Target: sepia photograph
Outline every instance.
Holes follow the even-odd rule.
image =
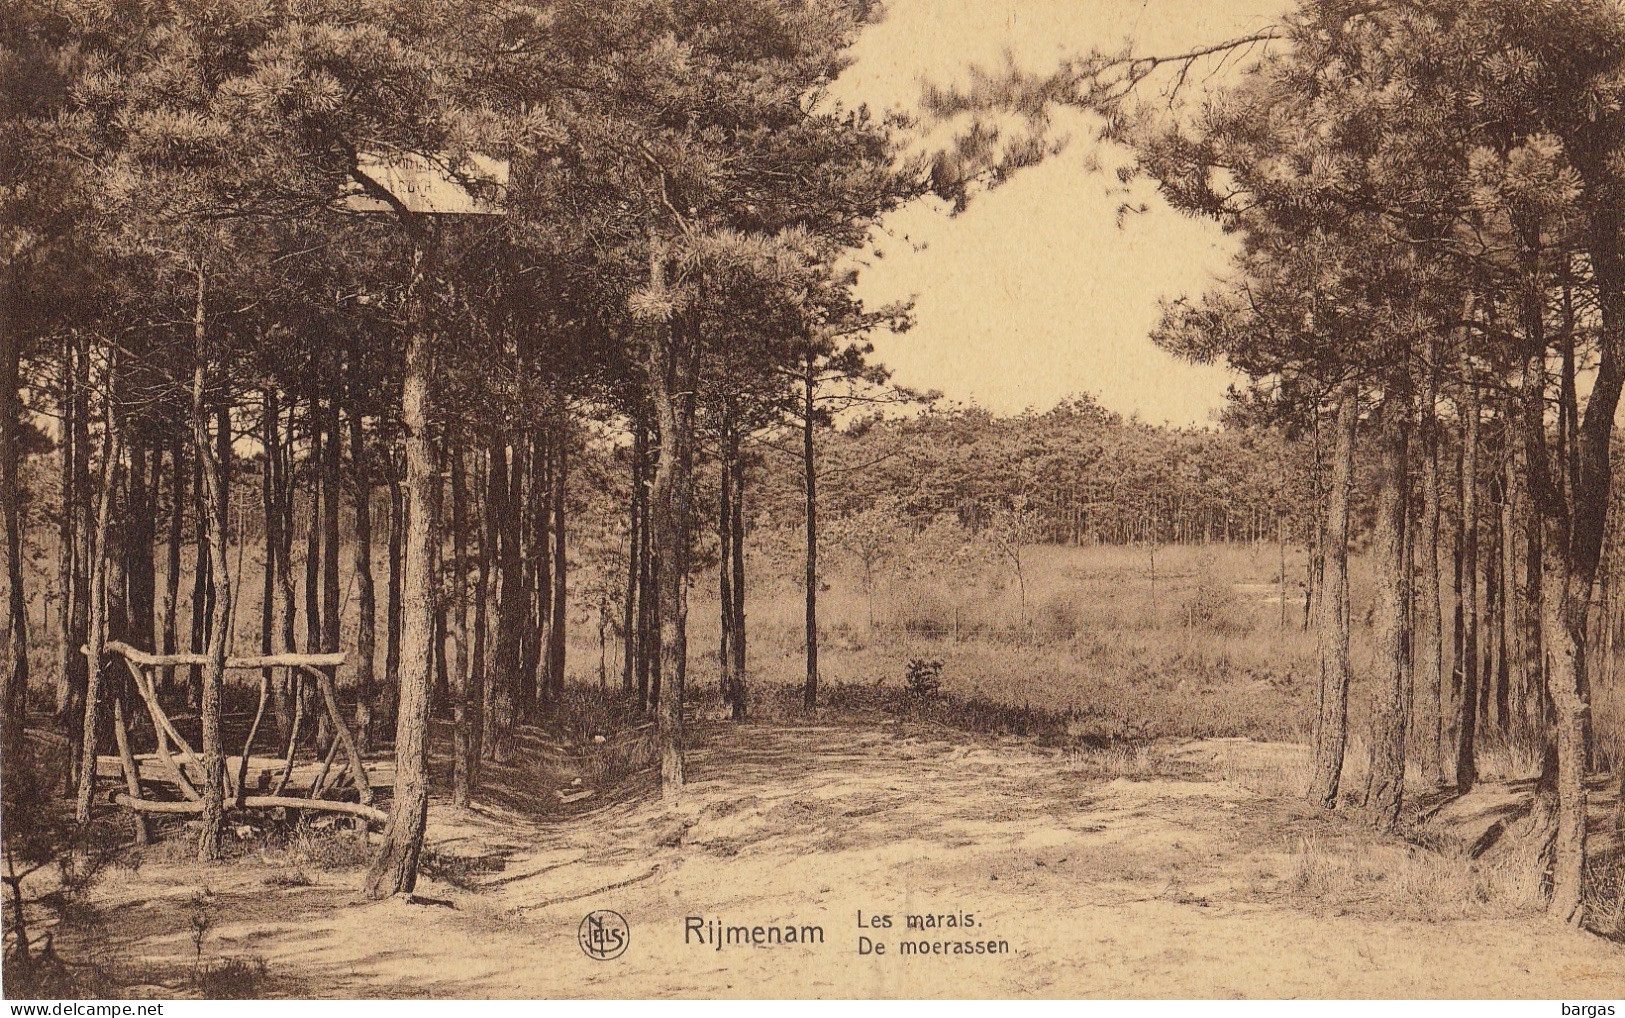
[[[0,982],[13,1014],[155,1014],[196,1001],[877,1000],[1326,1001],[1494,1000],[1605,1018],[1625,999],[1625,475],[1625,77],[1625,0],[0,0]]]

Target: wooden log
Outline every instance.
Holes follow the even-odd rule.
[[[359,748],[341,713],[331,677],[325,673],[308,666],[302,666],[315,680],[322,695],[336,733],[349,759],[352,771],[363,803],[371,803],[372,793]]]
[[[387,815],[378,808],[362,804],[335,800],[309,799],[292,796],[256,795],[243,798],[243,807],[250,809],[288,808],[309,811],[339,813],[356,816],[380,824],[387,823]],[[121,807],[145,813],[157,813],[183,815],[200,815],[203,811],[203,803],[188,801],[160,801],[132,798],[127,792],[115,791],[109,795],[109,801]]]
[[[319,797],[324,789],[327,777],[340,748],[340,741],[335,737],[331,742],[328,750],[312,782],[308,795],[312,798]]]
[[[274,787],[284,772],[282,760],[276,757],[255,755],[247,767],[246,794],[305,795],[322,763],[320,758],[298,761],[291,772],[290,785],[295,791],[277,792]],[[151,750],[133,754],[143,786],[160,786],[178,791],[173,774]],[[391,787],[394,764],[386,759],[368,759],[368,772],[374,792]],[[330,790],[352,780],[348,762],[341,756],[336,756],[322,787]],[[98,754],[97,773],[101,779],[122,780],[122,766],[117,753]],[[227,758],[227,764],[234,772],[241,759],[234,755]]]
[[[247,775],[253,743],[261,724],[267,703],[270,683],[270,671],[264,671],[261,676],[257,708],[244,744],[236,777],[236,797],[240,806],[246,788]]]
[[[293,670],[290,674],[289,693],[293,702],[293,716],[287,739],[283,771],[272,794],[281,794],[286,788],[292,774],[302,716],[302,699],[300,685],[300,674]]]
[[[125,716],[125,705],[127,698],[125,691],[119,689],[113,697],[113,721],[115,738],[127,793],[137,798],[141,795],[139,769],[130,746]],[[145,845],[148,841],[148,833],[145,819],[138,813],[132,813],[137,844]]]
[[[169,753],[167,727],[159,721],[164,718],[164,713],[157,703],[156,696],[146,682],[146,673],[126,657],[126,666],[135,682],[139,694],[145,702],[154,726],[156,741],[156,755],[175,779],[177,784],[188,799],[198,801],[202,797]]]

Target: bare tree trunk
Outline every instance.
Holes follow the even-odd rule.
[[[386,599],[385,688],[381,694],[386,701],[399,689],[404,603],[404,548],[406,521],[406,506],[396,451],[392,447],[385,460],[387,471],[386,479],[390,497],[389,530],[387,545],[388,569]],[[381,720],[375,717],[375,725]]]
[[[639,648],[640,613],[638,605],[644,546],[642,508],[642,499],[647,451],[646,425],[641,410],[633,417],[633,440],[629,512],[627,578],[624,605],[622,679],[623,692],[631,692],[635,686]]]
[[[441,546],[437,541],[433,563],[434,587],[434,626],[431,641],[432,676],[429,706],[431,716],[452,698],[451,678],[446,649],[449,636],[447,592],[445,586],[444,554]],[[443,504],[443,495],[439,475],[435,477],[434,492],[437,507]],[[435,450],[435,461],[441,461],[447,451],[441,443]]]
[[[67,428],[72,444],[73,502],[63,506],[64,513],[74,517],[74,561],[69,618],[69,644],[62,651],[73,660],[67,670],[68,686],[65,725],[69,748],[64,769],[64,795],[73,796],[79,785],[79,754],[74,751],[82,742],[82,730],[89,679],[88,660],[79,652],[88,639],[90,566],[96,521],[90,475],[89,422],[90,407],[89,360],[89,341],[82,333],[71,333],[73,393],[72,412]]]
[[[213,604],[212,567],[208,537],[208,510],[206,506],[205,482],[202,472],[206,450],[195,448],[192,466],[191,496],[196,513],[193,532],[194,559],[190,614],[190,648],[193,653],[205,653]],[[200,665],[189,668],[187,700],[192,706],[201,708],[203,669]],[[193,446],[198,442],[193,430]]]
[[[348,415],[354,491],[354,523],[355,543],[353,565],[356,584],[357,602],[355,683],[357,698],[355,722],[362,746],[370,746],[374,724],[374,702],[377,697],[375,669],[376,649],[376,587],[372,567],[372,478],[363,417],[358,402],[359,379],[351,374],[351,402]]]
[[[1480,729],[1493,724],[1492,708],[1495,701],[1495,678],[1499,668],[1497,635],[1501,629],[1501,606],[1499,602],[1501,579],[1502,541],[1499,506],[1502,495],[1501,478],[1492,472],[1486,491],[1488,515],[1485,528],[1485,546],[1480,548],[1484,583],[1481,612],[1481,629],[1482,635],[1479,692],[1477,715]]]
[[[327,438],[324,432],[324,419],[319,410],[319,399],[313,395],[308,402],[305,415],[310,435],[310,448],[307,462],[309,482],[309,515],[306,522],[304,576],[305,640],[307,649],[314,653],[323,647],[323,632],[321,604],[321,585],[323,500],[330,494],[322,480],[322,471],[326,460],[324,450]]]
[[[466,468],[461,448],[449,447],[453,554],[451,624],[454,652],[453,672],[456,685],[453,704],[454,716],[453,803],[457,808],[467,808],[471,803],[477,784],[482,698],[482,691],[476,687],[469,660],[467,558]]]
[[[272,448],[274,502],[279,521],[277,526],[278,548],[275,563],[276,623],[281,651],[290,653],[297,650],[296,624],[297,604],[292,562],[294,534],[293,512],[294,500],[294,477],[290,461],[291,436],[285,440],[281,435],[279,407],[274,435],[275,442]],[[302,679],[297,669],[289,668],[278,686],[277,706],[280,729],[290,753],[296,744],[301,713],[299,701]],[[289,433],[292,429],[291,407]]]
[[[1501,405],[1504,445],[1498,543],[1501,555],[1497,572],[1500,581],[1497,592],[1498,609],[1496,635],[1497,642],[1494,708],[1497,726],[1504,736],[1512,731],[1512,675],[1511,658],[1514,650],[1518,603],[1516,595],[1516,542],[1518,530],[1515,515],[1518,485],[1515,448],[1516,432],[1514,405],[1510,393]]]
[[[500,439],[493,448],[489,493],[490,507],[500,531],[499,554],[501,589],[498,605],[495,659],[490,681],[492,688],[491,709],[487,712],[483,747],[487,760],[506,762],[512,728],[518,719],[522,662],[522,630],[530,616],[529,587],[525,579],[522,557],[522,532],[517,507],[519,488],[518,470],[511,470],[507,451]],[[516,469],[521,458],[521,445],[516,442],[511,465]]]
[[[87,681],[80,734],[76,819],[81,828],[91,821],[96,772],[103,679],[102,660],[107,637],[106,608],[108,540],[122,454],[112,403],[113,370],[110,366],[107,387],[104,435],[95,525],[91,530],[92,542],[88,557],[87,626],[85,653],[87,664]]]
[[[321,466],[322,544],[321,595],[322,607],[321,650],[329,653],[341,651],[341,631],[342,619],[340,561],[340,489],[342,481],[343,444],[337,398],[331,396],[326,403],[323,417],[325,437]],[[326,710],[318,713],[326,740],[336,737],[338,733],[330,729],[338,722]],[[323,670],[336,689],[337,667],[327,666]]]
[[[659,570],[655,625],[660,644],[661,686],[657,700],[662,796],[670,801],[680,797],[685,778],[684,697],[685,693],[687,550],[691,485],[689,456],[693,425],[694,368],[690,337],[680,321],[657,324],[651,344],[647,371],[651,397],[661,440],[651,499],[650,516]],[[663,249],[656,243],[651,250],[651,284],[657,291],[664,286],[665,269]]]
[[[165,588],[163,597],[161,629],[161,646],[165,654],[174,654],[178,649],[178,615],[182,574],[182,551],[184,540],[185,507],[190,496],[187,484],[190,473],[184,462],[184,440],[177,436],[171,445],[171,499],[166,552]],[[172,690],[176,682],[175,669],[169,665],[162,670],[161,689]]]
[[[416,252],[407,301],[414,314],[407,338],[400,416],[406,435],[406,494],[410,501],[406,548],[402,656],[396,736],[396,785],[381,848],[365,882],[368,896],[377,899],[414,890],[428,811],[429,777],[428,761],[432,654],[431,642],[435,623],[435,578],[433,570],[437,540],[434,447],[430,431],[430,387],[433,374],[431,339],[420,306],[427,254],[421,246]]]
[[[566,517],[567,513],[568,427],[561,421],[555,441],[551,491],[552,497],[552,568],[551,619],[548,629],[547,670],[552,689],[552,699],[557,701],[563,692],[565,682],[568,578]]]
[[[126,576],[125,587],[129,625],[126,640],[146,652],[154,649],[155,609],[157,599],[154,551],[156,528],[157,479],[155,466],[148,458],[149,450],[156,461],[162,454],[148,442],[133,442],[130,447],[129,502],[124,559]]]
[[[1551,915],[1561,921],[1577,924],[1583,920],[1584,873],[1587,850],[1587,795],[1584,783],[1585,763],[1585,721],[1590,709],[1584,698],[1584,599],[1576,597],[1565,556],[1558,550],[1565,542],[1548,539],[1542,588],[1542,638],[1548,650],[1546,665],[1547,688],[1556,719],[1555,790],[1555,836],[1553,840]]]
[[[817,602],[819,578],[817,556],[817,494],[814,438],[816,377],[813,355],[808,353],[804,378],[803,433],[804,489],[805,503],[805,648],[806,672],[802,705],[809,712],[815,709],[819,676],[818,661]]]
[[[746,647],[747,643],[745,601],[746,592],[744,511],[745,493],[743,462],[740,450],[740,435],[737,428],[731,432],[730,467],[733,477],[730,527],[732,532],[730,544],[732,559],[732,603],[734,612],[731,649],[733,656],[730,697],[733,721],[746,720],[748,705],[748,688],[746,670]]]
[[[655,555],[654,527],[650,518],[652,475],[640,491],[642,527],[640,533],[641,542],[637,630],[637,686],[640,703],[645,711],[652,711],[659,691],[659,640],[657,620],[657,586],[658,570]],[[645,474],[650,474],[655,459],[646,431]]]
[[[549,449],[546,433],[538,426],[531,434],[523,509],[525,543],[530,552],[524,559],[527,588],[526,609],[529,618],[522,630],[522,659],[518,700],[521,714],[532,715],[549,690],[548,682],[541,672],[544,661],[545,629],[551,613],[551,554],[546,513]]]
[[[732,561],[731,543],[732,533],[731,481],[732,469],[729,457],[733,449],[730,409],[725,406],[719,431],[717,536],[718,540],[718,577],[720,624],[719,630],[718,665],[720,692],[725,703],[731,701],[732,689],[731,662],[731,641],[734,612],[731,577]]]
[[[275,648],[277,580],[282,541],[280,531],[282,516],[280,508],[277,469],[280,444],[280,411],[274,387],[266,386],[262,392],[261,442],[263,449],[261,488],[264,531],[264,566],[262,574],[260,617],[260,649],[262,654],[272,654]],[[272,708],[281,732],[285,734],[291,726],[291,708],[285,691],[279,688],[274,669],[267,668],[262,671],[262,684],[271,691]]]
[[[487,490],[486,481],[487,467],[483,453],[476,453],[473,491],[480,493],[474,502],[477,519],[471,527],[478,534],[479,550],[475,590],[473,601],[470,665],[470,707],[477,712],[474,730],[476,768],[483,755],[484,714],[488,696],[487,681],[488,602],[491,596],[492,546],[488,507],[483,496]]]
[[[1545,694],[1545,654],[1542,617],[1540,607],[1542,600],[1543,521],[1541,513],[1529,497],[1526,484],[1526,510],[1524,514],[1524,560],[1523,585],[1519,592],[1523,657],[1522,672],[1523,695],[1519,701],[1520,725],[1523,734],[1533,739],[1544,727],[1548,712]],[[1524,469],[1525,477],[1529,476],[1529,452],[1526,445]]]
[[[506,452],[500,436],[493,440],[488,450],[483,502],[484,524],[482,543],[482,561],[495,565],[487,582],[487,596],[498,597],[498,579],[507,569],[503,542],[506,524]],[[504,672],[501,642],[503,635],[501,620],[502,605],[499,599],[497,607],[497,624],[493,629],[493,645],[490,657],[493,665],[485,679],[482,708],[481,756],[483,760],[496,760],[499,716],[506,707],[499,701],[502,696],[511,696],[511,675]],[[511,719],[511,702],[506,708]]]
[[[1379,411],[1380,473],[1372,554],[1379,573],[1375,638],[1380,679],[1372,703],[1370,761],[1364,804],[1377,828],[1390,831],[1397,825],[1403,800],[1406,759],[1406,732],[1408,660],[1408,632],[1405,588],[1410,583],[1409,566],[1405,552],[1407,521],[1405,492],[1408,482],[1408,454],[1409,402],[1401,388],[1391,386]]]
[[[1445,702],[1446,678],[1443,667],[1442,622],[1439,558],[1441,507],[1437,405],[1437,343],[1429,346],[1429,361],[1421,376],[1421,514],[1418,539],[1421,567],[1417,622],[1418,667],[1415,679],[1415,697],[1413,718],[1422,771],[1429,779],[1444,778],[1442,744],[1443,717],[1440,706]]]
[[[22,758],[29,675],[28,618],[23,581],[23,483],[20,471],[19,431],[22,426],[22,402],[19,389],[21,362],[21,335],[10,323],[0,319],[0,527],[6,558],[6,654],[0,669],[0,767],[9,762],[13,776]]]
[[[78,521],[73,422],[78,410],[78,395],[75,387],[73,363],[75,344],[71,335],[62,345],[61,399],[59,403],[58,446],[60,508],[57,533],[57,595],[60,607],[57,623],[58,658],[55,710],[58,721],[66,721],[75,702],[76,674],[85,660],[78,652],[73,625],[76,572],[80,564],[77,554],[78,538]]]
[[[205,278],[201,266],[197,272],[197,296],[194,316],[195,352],[192,400],[193,436],[201,469],[207,513],[206,526],[213,591],[206,666],[203,671],[200,707],[202,726],[203,810],[198,845],[199,861],[218,859],[226,786],[226,770],[221,728],[222,701],[233,594],[227,552],[228,500],[217,452],[211,445],[205,408],[209,352],[205,314]]]
[[[1320,666],[1319,702],[1314,735],[1314,767],[1307,798],[1325,808],[1336,807],[1347,736],[1347,700],[1351,669],[1349,651],[1348,590],[1347,573],[1350,499],[1352,494],[1355,433],[1358,415],[1358,386],[1348,380],[1339,387],[1336,441],[1326,508],[1325,545],[1325,572],[1321,595],[1318,639]]]

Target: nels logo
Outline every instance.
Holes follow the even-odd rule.
[[[613,910],[595,910],[584,917],[578,929],[578,942],[585,954],[597,960],[612,960],[625,952],[629,942],[629,927],[623,916]]]

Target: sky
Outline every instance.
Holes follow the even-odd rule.
[[[1235,243],[1211,223],[1192,220],[1166,207],[1148,184],[1137,184],[1131,198],[1149,202],[1150,212],[1118,219],[1124,193],[1109,168],[1125,154],[1099,148],[1080,114],[1066,112],[1057,122],[1057,130],[1073,139],[1064,151],[977,198],[957,217],[933,201],[914,204],[889,217],[860,283],[860,294],[873,305],[914,296],[916,326],[906,334],[876,340],[877,358],[894,369],[898,384],[941,391],[944,396],[1008,413],[1047,408],[1071,394],[1091,392],[1109,409],[1155,423],[1208,424],[1239,376],[1223,367],[1191,365],[1157,349],[1147,335],[1159,316],[1158,299],[1200,294],[1226,266]],[[962,81],[972,66],[999,67],[1009,58],[1031,71],[1051,70],[1060,58],[1099,47],[1113,50],[1129,38],[1151,52],[1177,52],[1198,43],[1230,38],[1268,23],[1281,0],[890,0],[884,21],[865,30],[854,47],[854,62],[835,84],[835,96],[848,105],[865,102],[873,109],[915,109],[922,83]]]

